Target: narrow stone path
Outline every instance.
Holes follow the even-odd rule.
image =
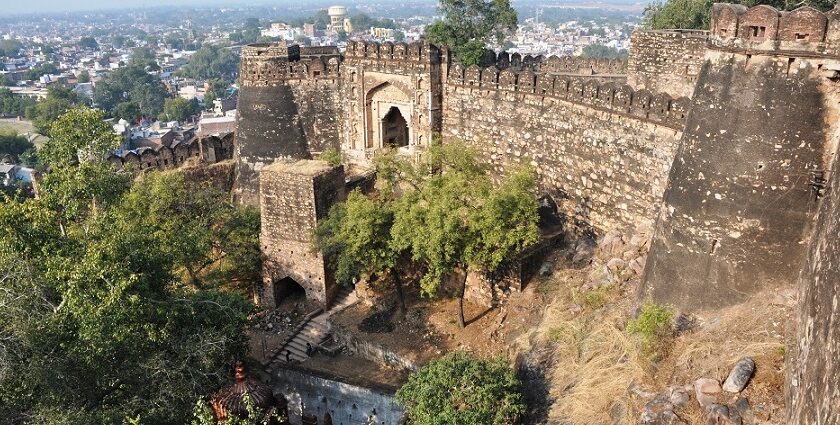
[[[336,297],[334,304],[329,310],[311,318],[298,333],[275,353],[271,364],[274,365],[287,363],[287,350],[289,354],[289,363],[296,363],[305,362],[309,357],[306,352],[307,350],[307,343],[309,343],[313,349],[326,339],[330,331],[328,319],[331,315],[339,312],[356,303],[358,299],[351,288],[342,287]]]

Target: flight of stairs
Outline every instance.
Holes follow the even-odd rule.
[[[309,357],[306,353],[306,344],[309,343],[314,350],[320,344],[328,337],[330,329],[328,319],[331,315],[341,311],[358,301],[358,299],[351,288],[342,287],[336,297],[333,306],[328,310],[311,318],[301,329],[298,333],[275,353],[271,364],[280,364],[287,363],[287,350],[289,353],[289,362],[294,363],[305,362]]]

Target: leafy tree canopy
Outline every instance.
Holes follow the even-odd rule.
[[[4,39],[0,41],[0,57],[4,56],[9,57],[20,57],[20,52],[25,46],[19,41],[15,39]]]
[[[190,58],[188,64],[179,71],[181,75],[185,77],[203,80],[215,79],[219,78],[231,81],[238,71],[239,63],[239,57],[229,49],[212,45],[205,45],[193,54]]]
[[[336,206],[316,230],[317,245],[335,265],[339,281],[346,282],[391,271],[401,256],[407,255],[427,269],[420,283],[423,294],[431,296],[436,295],[444,278],[458,269],[466,271],[472,267],[481,271],[495,271],[504,261],[538,240],[538,208],[534,197],[535,177],[531,169],[518,170],[497,186],[493,182],[488,171],[475,160],[475,152],[458,141],[430,148],[426,162],[417,165],[398,157],[392,152],[377,159],[378,193],[371,197],[352,192],[346,202]],[[464,282],[461,281],[459,323],[464,327],[463,306]],[[398,294],[400,290],[399,276],[395,276]],[[434,168],[441,171],[429,174]]]
[[[96,50],[100,47],[99,46],[95,38],[91,37],[81,37],[78,43],[78,46],[83,49],[87,49]]]
[[[604,59],[626,59],[628,55],[627,51],[614,48],[599,44],[591,44],[584,47],[582,51],[582,56],[587,58]]]
[[[194,115],[200,112],[200,106],[197,99],[188,100],[180,97],[168,98],[165,101],[163,111],[160,118],[166,121],[175,121],[184,122]]]
[[[501,44],[508,33],[516,30],[518,19],[516,11],[510,6],[509,0],[440,0],[439,8],[443,16],[442,20],[434,23],[426,28],[426,35],[430,42],[445,45],[451,48],[458,60],[466,65],[478,64],[484,55],[486,44],[492,41]]]
[[[78,103],[77,95],[68,87],[61,85],[53,84],[48,89],[47,95],[44,99],[37,103],[36,110],[36,116],[34,117],[33,124],[38,133],[45,135],[49,135],[51,126],[59,117]]]
[[[0,129],[0,157],[9,159],[13,162],[18,162],[22,153],[34,149],[34,145],[28,140],[26,136],[17,134],[17,131],[10,129]]]
[[[187,423],[196,399],[222,385],[232,360],[245,352],[244,326],[251,306],[239,291],[222,290],[201,273],[197,285],[185,270],[232,252],[258,252],[258,221],[254,227],[253,212],[242,211],[229,202],[227,195],[209,186],[189,183],[176,173],[153,173],[131,186],[129,173],[116,170],[92,153],[104,151],[112,130],[99,124],[103,114],[82,108],[69,111],[53,124],[52,137],[43,150],[52,170],[44,177],[40,199],[14,200],[0,206],[0,336],[0,416],[11,423],[113,424],[141,415],[143,424]]]
[[[656,0],[646,7],[644,15],[644,26],[653,29],[709,29],[711,16],[712,0]],[[807,0],[801,1],[779,0],[747,0],[743,1],[732,1],[750,7],[761,4],[769,5],[782,10],[791,10],[804,5],[808,5],[824,11],[832,9],[836,5],[836,0]]]
[[[406,383],[396,394],[397,402],[407,409],[412,424],[425,425],[450,424],[483,424],[504,425],[516,423],[525,411],[520,380],[504,359],[479,360],[464,352],[454,352],[430,363],[411,375]]]
[[[94,98],[97,105],[107,111],[112,116],[117,116],[132,121],[139,115],[143,115],[156,118],[163,110],[164,100],[167,96],[166,88],[156,76],[149,74],[141,64],[143,59],[133,59],[128,66],[122,67],[110,73],[96,84],[94,91]],[[132,107],[123,106],[119,111],[117,106],[126,102],[133,103]],[[138,115],[130,117],[123,115],[129,112],[138,112]]]

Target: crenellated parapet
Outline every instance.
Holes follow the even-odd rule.
[[[795,53],[806,54],[836,56],[840,55],[840,13],[836,10],[826,13],[809,6],[803,6],[791,11],[782,11],[767,5],[760,5],[749,8],[739,4],[715,3],[713,7],[710,28],[712,46],[716,48],[774,52],[785,54]]]
[[[233,158],[233,132],[221,137],[213,136],[201,139],[195,139],[188,141],[176,141],[170,146],[161,145],[153,148],[149,147],[126,151],[119,155],[115,154],[110,155],[107,160],[116,168],[137,171],[152,169],[162,170],[179,167],[191,158],[195,158],[206,163],[214,163]]]
[[[345,56],[348,60],[359,59],[365,59],[393,61],[433,63],[440,63],[441,57],[441,51],[438,47],[427,42],[420,41],[409,43],[404,43],[400,42],[396,43],[386,42],[382,43],[362,41],[348,42]]]
[[[587,58],[576,56],[551,56],[547,57],[540,55],[535,56],[516,53],[511,54],[505,51],[497,53],[487,50],[482,62],[483,66],[493,66],[499,69],[513,68],[530,70],[536,72],[571,75],[595,75],[599,74],[616,75],[624,75],[627,61],[616,59],[603,59]]]
[[[240,69],[240,81],[242,86],[251,87],[264,87],[278,84],[291,80],[316,79],[339,79],[341,59],[337,48],[333,46],[321,47],[302,47],[280,42],[268,44],[253,44],[243,48]]]
[[[665,93],[653,93],[647,90],[635,90],[628,85],[583,78],[508,68],[499,70],[495,67],[481,68],[477,66],[464,67],[456,64],[449,72],[448,84],[458,87],[492,91],[502,91],[520,94],[527,98],[533,96],[556,98],[569,102],[631,116],[677,129],[682,129],[691,101],[686,97],[675,98]]]

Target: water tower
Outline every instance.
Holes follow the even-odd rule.
[[[340,31],[344,29],[344,21],[347,16],[347,10],[345,6],[336,5],[328,8],[328,14],[331,20],[330,25],[330,29],[336,32]]]

